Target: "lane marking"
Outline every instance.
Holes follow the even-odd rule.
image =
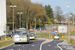
[[[6,49],[9,50],[14,50],[12,49]]]
[[[63,50],[58,44],[62,43],[63,42],[58,43],[57,46],[62,50]],[[64,39],[63,43],[64,41],[65,41]]]
[[[49,40],[51,39],[48,39],[46,40],[40,44],[40,50],[42,50],[42,45],[50,42],[54,40],[53,39]]]
[[[52,45],[47,45],[50,46]]]
[[[35,45],[30,45],[33,46]]]
[[[61,50],[63,50],[58,44],[57,45]]]
[[[20,50],[20,49],[19,48],[19,50]]]

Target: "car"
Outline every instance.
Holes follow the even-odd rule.
[[[54,41],[55,39],[59,40],[59,35],[57,34],[54,35]]]
[[[35,39],[36,38],[36,34],[35,36],[34,31],[30,31],[29,33],[30,35],[30,39]]]
[[[18,43],[29,43],[30,38],[29,40],[29,34],[27,30],[25,29],[20,30],[22,29],[17,29],[14,31],[13,40],[15,44]]]
[[[13,36],[13,34],[9,34],[5,36],[8,38],[12,38]]]

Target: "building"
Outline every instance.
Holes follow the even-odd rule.
[[[6,0],[0,0],[0,36],[5,35],[5,30],[6,18]]]

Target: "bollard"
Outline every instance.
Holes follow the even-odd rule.
[[[50,40],[50,35],[49,38]]]
[[[52,39],[52,36],[51,37]]]
[[[61,37],[64,38],[64,36]]]
[[[5,36],[5,40],[9,40],[6,38]]]

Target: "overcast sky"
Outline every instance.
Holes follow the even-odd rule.
[[[75,0],[31,0],[31,2],[35,3],[39,3],[43,5],[44,6],[50,4],[53,9],[54,12],[56,6],[60,6],[63,11],[63,14],[69,12],[69,10],[73,13],[75,14]],[[67,8],[67,6],[70,6],[70,9]]]

